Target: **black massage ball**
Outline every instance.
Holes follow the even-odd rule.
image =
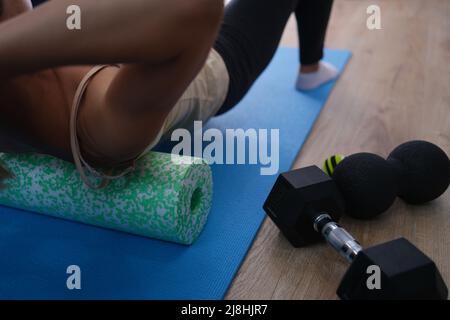
[[[354,218],[363,219],[370,219],[384,212],[392,205],[395,200],[397,195],[398,187],[395,170],[386,160],[381,157],[374,154],[366,153],[358,153],[345,158],[336,168],[332,176],[341,192],[346,204],[347,214]]]
[[[436,199],[446,191],[450,182],[450,160],[444,151],[437,146],[431,143],[423,141],[412,141],[403,144],[396,148],[388,157],[388,162],[395,167],[398,177],[399,190],[398,191],[398,196],[408,203],[415,204],[422,204]]]

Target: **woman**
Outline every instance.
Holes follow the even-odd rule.
[[[11,152],[38,152],[52,155],[75,163],[84,181],[91,185],[84,173],[85,169],[106,179],[116,178],[93,168],[112,168],[125,174],[133,169],[135,160],[155,146],[164,136],[177,127],[190,127],[194,120],[206,121],[212,116],[226,112],[239,102],[272,59],[291,13],[295,13],[298,21],[301,47],[300,52],[300,66],[297,89],[312,89],[335,77],[337,72],[332,66],[322,62],[324,40],[333,0],[234,0],[227,5],[223,15],[223,0],[51,0],[32,11],[31,0],[0,0],[2,9],[0,19],[0,150]],[[66,25],[67,8],[75,4],[81,8],[81,30],[69,30]]]

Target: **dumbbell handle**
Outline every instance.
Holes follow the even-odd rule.
[[[317,216],[314,220],[314,229],[323,236],[330,245],[342,256],[349,262],[351,263],[362,249],[361,245],[360,245],[356,239],[343,228],[336,223],[328,214],[322,213]]]

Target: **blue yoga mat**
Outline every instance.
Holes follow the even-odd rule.
[[[240,266],[265,216],[262,205],[277,176],[260,176],[260,165],[213,165],[214,189],[213,207],[205,229],[196,243],[190,247],[154,240],[76,223],[0,206],[0,298],[5,299],[222,299]],[[284,48],[279,50],[273,62],[242,102],[230,112],[211,120],[206,128],[231,129],[241,128],[268,129],[280,129],[280,171],[288,171],[335,84],[331,83],[307,94],[302,94],[293,89],[298,65],[298,50]],[[66,284],[68,276],[65,271],[69,265],[78,265],[81,269],[81,290],[68,290]],[[325,59],[342,70],[351,55],[348,51],[328,50]]]

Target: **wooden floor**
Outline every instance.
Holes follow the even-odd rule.
[[[333,153],[349,154],[362,151],[374,152],[385,156],[397,145],[410,139],[424,139],[439,144],[450,156],[450,0],[336,0],[326,46],[333,48],[349,48],[354,55],[333,93],[296,163],[295,167],[322,163],[323,159]],[[347,266],[346,262],[324,244],[294,250],[279,233],[271,221],[266,220],[227,295],[227,299],[337,299],[335,292]],[[360,222],[345,218],[340,222],[366,247],[403,236],[410,240],[436,261],[446,282],[450,286],[450,191],[433,204],[414,208],[397,200],[392,209],[372,222]],[[366,8],[372,4],[380,5],[382,12],[382,30],[370,31],[366,28]],[[290,21],[283,41],[283,45],[296,46],[295,21]]]

